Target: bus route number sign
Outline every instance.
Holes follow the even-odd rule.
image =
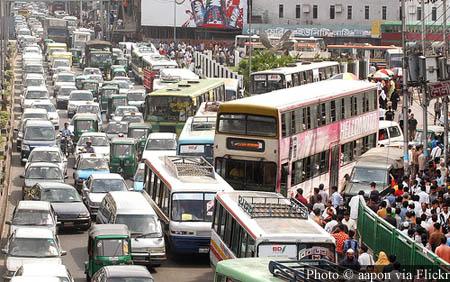
[[[265,144],[264,141],[258,140],[253,140],[238,138],[227,138],[227,148],[233,150],[249,151],[258,152],[264,152],[265,148]]]

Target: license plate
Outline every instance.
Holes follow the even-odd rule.
[[[208,253],[209,252],[209,248],[199,248],[198,252],[204,254],[204,253]]]

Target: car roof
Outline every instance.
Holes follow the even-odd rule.
[[[57,277],[47,276],[17,276],[15,277],[11,277],[13,278],[9,281],[12,282],[38,282],[42,281],[49,282],[60,282],[61,280],[61,279]]]
[[[47,91],[48,93],[48,90],[46,86],[41,85],[39,86],[28,86],[26,90],[29,91],[33,90],[34,91]]]
[[[59,88],[61,89],[64,88],[77,89],[75,85],[63,85]]]
[[[17,209],[23,209],[42,210],[50,210],[51,208],[51,206],[49,202],[45,201],[36,201],[26,200],[22,200],[21,202],[20,200],[17,206]]]
[[[110,266],[105,266],[104,269],[107,275],[107,277],[132,277],[153,278],[149,271],[143,266],[139,265],[114,265]]]
[[[16,238],[42,238],[47,239],[54,238],[54,234],[52,230],[47,228],[29,227],[18,227],[15,231],[14,233]]]
[[[52,122],[48,120],[38,119],[29,119],[31,120],[27,122],[26,126],[28,127],[43,126],[47,126],[52,127],[54,126]]]
[[[68,271],[65,265],[56,263],[27,263],[22,266],[23,270],[23,274],[26,276],[31,276],[35,275],[40,277],[42,273],[44,273],[49,276],[66,276]]]
[[[85,132],[84,134],[83,132],[80,138],[83,137],[107,137],[107,134],[104,132]],[[94,115],[93,113],[92,115]]]
[[[75,90],[73,91],[69,94],[76,93],[74,94],[84,93],[88,93],[92,94],[93,93],[89,90]]]
[[[46,109],[38,108],[26,108],[25,110],[24,108],[23,114],[39,113],[43,113],[47,114],[47,110]]]
[[[91,179],[122,179],[123,181],[123,177],[119,174],[115,173],[99,174],[94,173],[94,174],[91,175]]]
[[[37,100],[32,103],[33,105],[38,104],[48,104],[55,105],[48,99],[39,99]]]
[[[42,74],[32,73],[28,73],[25,78],[44,78]]]
[[[156,213],[153,209],[149,202],[145,197],[143,193],[139,192],[131,191],[114,191],[109,193],[114,200],[116,204],[118,214],[141,214],[156,215]]]
[[[165,132],[156,132],[154,133],[150,133],[148,137],[148,139],[176,139],[176,135],[175,133]]]
[[[71,72],[61,72],[56,74],[58,76],[62,75],[60,76],[65,75],[75,76],[75,74]]]

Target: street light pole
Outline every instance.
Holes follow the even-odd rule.
[[[173,36],[174,46],[175,48],[176,40],[176,7],[177,3],[176,0],[174,0],[174,6],[173,15],[174,19],[173,28]]]
[[[79,5],[79,14],[80,22],[80,26],[83,26],[83,20],[82,9],[82,5],[83,1],[81,0],[80,0]]]
[[[404,170],[406,174],[408,172],[409,164],[409,156],[408,145],[409,141],[408,122],[409,118],[408,117],[408,105],[409,101],[407,83],[408,76],[407,71],[407,60],[406,37],[406,17],[405,0],[401,0],[402,24],[402,48],[403,52],[402,69],[402,83],[403,105],[403,124],[404,142],[403,146],[404,156]]]
[[[448,132],[449,128],[448,119],[448,100],[449,102],[448,96],[443,99],[443,104],[444,126],[444,159],[446,166],[448,162]],[[447,61],[448,56],[447,39],[446,28],[447,30],[447,7],[446,0],[443,0],[443,44],[444,42],[443,51],[443,55],[446,61]]]
[[[249,5],[248,10],[249,8],[249,13],[248,17],[249,17],[248,21],[249,31],[249,62],[248,77],[249,81],[250,81],[252,69],[252,1],[254,0],[249,0]],[[250,92],[250,89],[249,90]]]

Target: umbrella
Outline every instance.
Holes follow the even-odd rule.
[[[358,80],[358,78],[353,73],[345,72],[347,73],[342,73],[335,75],[334,76],[329,79],[331,80],[341,79],[344,80]]]
[[[383,73],[391,77],[395,76],[394,75],[394,72],[392,70],[388,69],[383,69],[379,70],[379,72]]]
[[[398,77],[402,77],[402,68],[396,67],[397,68],[392,68],[392,70],[394,74],[394,76]]]
[[[387,74],[386,74],[380,70],[376,72],[373,76],[374,79],[379,80],[389,80],[390,78],[391,77]]]

